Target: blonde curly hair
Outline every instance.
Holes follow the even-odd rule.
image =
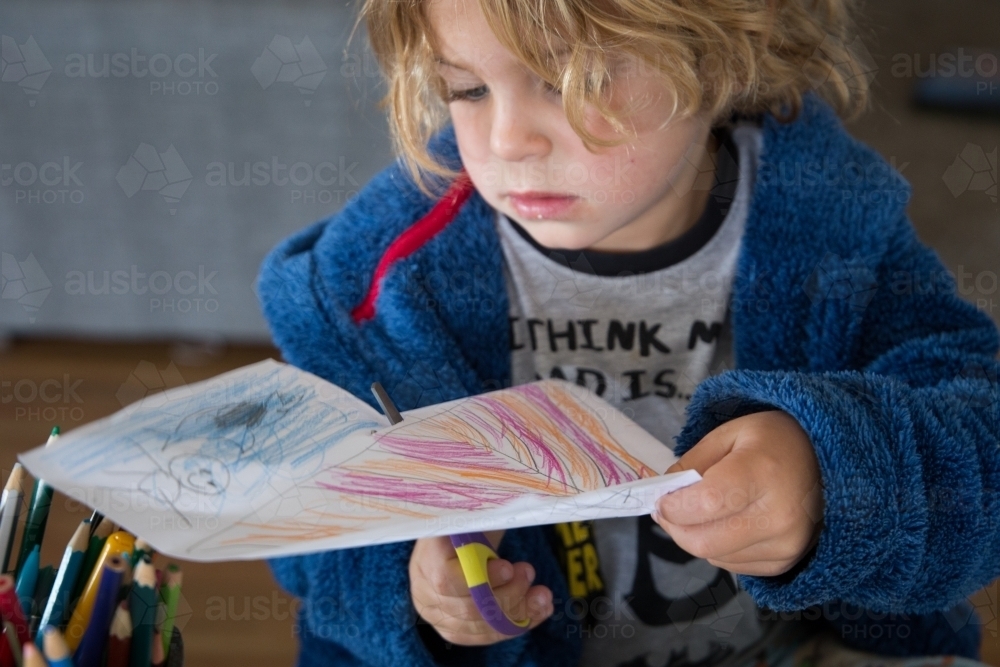
[[[719,122],[734,114],[770,113],[787,122],[797,117],[805,92],[814,90],[846,118],[857,115],[868,105],[868,72],[853,34],[853,0],[477,0],[497,40],[546,83],[560,89],[568,122],[589,148],[610,143],[596,139],[584,126],[584,108],[589,104],[627,140],[630,134],[622,120],[625,110],[611,108],[606,100],[612,78],[634,66],[648,67],[661,76],[674,99],[674,115],[681,118],[703,111]],[[387,108],[394,147],[417,184],[429,195],[457,174],[434,159],[426,147],[431,136],[448,122],[446,91],[436,65],[435,35],[425,10],[427,0],[365,0],[358,21],[365,21],[373,51],[387,82],[388,91],[382,103]]]

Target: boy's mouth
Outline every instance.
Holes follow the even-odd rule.
[[[519,216],[530,219],[537,219],[556,218],[567,213],[572,206],[580,199],[576,196],[560,193],[533,191],[526,191],[520,192],[510,191],[505,193],[512,206]]]

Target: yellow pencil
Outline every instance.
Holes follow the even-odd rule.
[[[110,556],[115,555],[122,557],[128,563],[133,551],[135,539],[131,534],[124,531],[119,531],[109,535],[85,586],[79,600],[76,605],[66,629],[65,639],[70,652],[75,651],[83,636],[90,619],[105,563]],[[82,577],[87,573],[81,573]]]

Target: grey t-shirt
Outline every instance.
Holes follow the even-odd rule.
[[[720,148],[707,212],[698,223],[678,240],[651,252],[618,255],[616,262],[638,269],[608,274],[608,253],[553,251],[541,247],[501,213],[496,218],[504,255],[510,310],[513,383],[521,384],[545,377],[559,377],[589,387],[670,447],[683,425],[685,409],[699,381],[732,365],[727,310],[759,155],[760,129],[752,123],[739,123]],[[686,667],[712,665],[752,644],[762,634],[755,605],[730,574],[684,552],[648,517],[601,520],[592,524],[605,597],[591,606],[596,621],[584,634],[584,666]],[[650,271],[649,259],[668,257],[687,244],[678,260]],[[709,237],[690,245],[712,225],[712,213],[717,219]]]

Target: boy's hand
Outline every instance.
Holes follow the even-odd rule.
[[[510,638],[495,631],[486,623],[472,599],[456,554],[449,537],[435,537],[416,540],[409,566],[411,595],[416,611],[449,643],[469,646],[492,644]],[[531,564],[524,562],[513,564],[506,560],[494,559],[487,564],[490,583],[501,606],[511,618],[517,620],[530,616],[532,629],[541,623],[553,613],[552,592],[545,586],[530,586],[536,574]],[[486,532],[488,540],[497,547],[504,531]]]
[[[713,565],[736,573],[760,576],[773,576],[786,572],[802,558],[818,539],[824,507],[819,467],[810,439],[793,417],[781,411],[766,411],[731,420],[710,432],[666,472],[696,469],[703,477],[703,481],[660,498],[653,517],[681,548],[695,556],[707,559]]]

